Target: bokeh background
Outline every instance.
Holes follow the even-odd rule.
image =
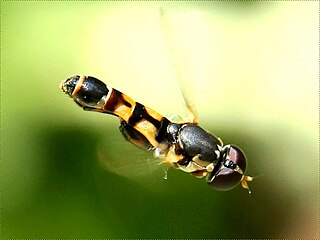
[[[280,1],[226,2],[222,1],[168,2],[35,2],[1,1],[1,233],[2,238],[318,238],[319,168],[318,94],[319,82],[319,1]],[[158,166],[152,155],[141,151],[125,141],[118,131],[118,119],[107,115],[82,111],[58,88],[59,82],[76,73],[95,76],[164,115],[186,114],[179,86],[180,81],[199,114],[201,126],[230,143],[240,146],[245,152],[249,161],[248,174],[258,177],[251,184],[252,196],[239,187],[227,192],[214,191],[206,186],[205,181],[173,169],[168,170],[166,180],[164,166]]]

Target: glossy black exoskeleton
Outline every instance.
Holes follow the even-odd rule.
[[[182,123],[174,123],[155,111],[132,99],[128,96],[117,90],[109,87],[101,81],[93,77],[76,75],[61,83],[60,88],[66,93],[80,106],[85,110],[93,111],[110,114],[117,116],[120,120],[120,130],[126,140],[141,148],[153,151],[155,156],[160,158],[165,162],[176,168],[199,177],[206,177],[206,182],[213,188],[219,190],[228,190],[234,187],[241,182],[242,186],[248,189],[247,181],[252,181],[252,177],[245,175],[247,164],[246,157],[239,147],[229,144],[224,146],[221,139],[206,131],[198,125],[198,118],[192,107],[185,98],[187,107],[192,117],[192,121],[185,121]]]

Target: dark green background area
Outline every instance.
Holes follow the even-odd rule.
[[[75,73],[88,73],[103,77],[110,68],[110,76],[120,76],[116,87],[135,94],[134,99],[140,96],[139,101],[158,110],[154,98],[160,109],[175,105],[180,96],[179,89],[174,89],[162,82],[148,77],[148,67],[142,64],[139,70],[131,66],[143,59],[146,53],[142,45],[133,44],[136,39],[120,37],[127,45],[120,47],[114,39],[129,30],[116,21],[100,23],[104,17],[122,21],[118,14],[134,14],[131,18],[133,26],[135,21],[150,24],[144,18],[149,12],[158,13],[161,6],[167,12],[192,11],[203,12],[209,21],[216,19],[230,27],[227,31],[241,35],[241,30],[231,27],[241,20],[249,22],[248,28],[255,28],[255,23],[284,22],[298,9],[302,9],[301,20],[309,12],[318,17],[317,2],[205,2],[158,3],[134,2],[21,2],[1,1],[1,238],[8,238],[316,238],[318,233],[318,125],[314,118],[317,114],[317,109],[309,111],[318,99],[318,66],[308,64],[317,62],[317,45],[311,46],[318,41],[317,29],[306,20],[302,27],[313,37],[312,41],[293,24],[287,23],[288,29],[296,29],[299,39],[286,39],[286,35],[268,28],[269,34],[294,42],[277,55],[270,55],[270,63],[281,57],[284,66],[291,66],[288,77],[280,80],[279,85],[273,86],[262,77],[270,75],[279,62],[261,73],[261,79],[253,78],[235,86],[225,81],[225,101],[228,107],[224,108],[217,104],[214,93],[197,94],[200,100],[207,96],[203,106],[197,101],[200,123],[204,128],[217,134],[226,143],[234,143],[244,150],[249,161],[248,174],[258,177],[251,184],[252,196],[239,187],[227,192],[212,191],[203,180],[174,169],[169,169],[166,181],[164,166],[155,167],[156,163],[151,153],[145,153],[126,142],[119,132],[117,119],[111,116],[81,111],[58,87],[60,81]],[[250,101],[256,104],[248,107],[241,101],[227,102],[231,98],[247,91],[251,94]],[[109,38],[97,40],[95,33],[98,24],[104,27]],[[215,88],[215,82],[203,86],[194,81],[190,89]],[[262,43],[267,52],[282,43],[267,41]],[[100,52],[99,40],[115,52]],[[136,28],[136,36],[141,39],[151,37],[143,34],[144,29]],[[229,72],[239,71],[238,64],[230,60]],[[119,166],[112,169],[104,167],[103,160]],[[260,89],[265,96],[263,103],[254,89]],[[133,57],[123,51],[125,47],[137,52]],[[242,42],[233,41],[235,48],[245,48]],[[277,87],[285,87],[288,91],[271,92]],[[304,91],[310,91],[307,97],[296,100]],[[243,55],[243,62],[252,64],[252,60]],[[210,67],[218,69],[221,59]],[[253,70],[260,67],[258,63],[248,67]],[[228,46],[220,46],[222,52],[228,50]],[[297,51],[296,58],[291,58],[292,51]],[[144,91],[147,85],[155,92]],[[303,107],[295,105],[296,101],[303,102]],[[295,82],[297,74],[304,77]],[[145,74],[147,80],[137,80]],[[261,117],[262,108],[268,109]],[[155,59],[146,59],[156,65]],[[176,99],[170,94],[176,90]],[[161,25],[155,25],[150,29],[157,29]],[[298,52],[300,45],[304,54]],[[171,96],[164,97],[167,90]],[[132,57],[137,60],[130,64]],[[95,53],[90,52],[96,47]]]

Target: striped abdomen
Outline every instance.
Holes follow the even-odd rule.
[[[127,139],[139,146],[142,145],[157,148],[161,144],[165,143],[167,138],[167,127],[170,121],[155,111],[135,101],[128,96],[113,88],[108,87],[101,81],[93,77],[76,75],[61,83],[60,88],[66,93],[80,106],[85,110],[111,114],[120,118],[121,122],[121,130]]]
[[[244,175],[246,169],[247,163],[246,157],[240,148],[230,144],[223,146],[221,140],[197,125],[197,117],[193,114],[193,110],[190,104],[186,103],[189,110],[193,116],[193,122],[177,123],[172,123],[167,119],[153,110],[135,101],[126,95],[115,89],[108,87],[101,81],[93,77],[77,75],[69,78],[60,85],[61,89],[66,93],[80,106],[85,110],[93,111],[115,115],[119,118],[121,124],[120,129],[122,133],[127,140],[140,147],[154,150],[154,155],[163,159],[163,162],[167,162],[176,168],[200,177],[206,176],[206,181],[212,188],[220,190],[228,190],[234,187],[241,182],[242,186],[248,189],[247,181],[252,181],[252,177]]]

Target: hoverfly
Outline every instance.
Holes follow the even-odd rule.
[[[206,181],[211,188],[218,190],[228,190],[233,188],[241,182],[242,187],[246,189],[250,192],[247,182],[252,181],[252,177],[245,175],[247,165],[247,161],[245,155],[239,147],[229,144],[224,146],[221,139],[206,131],[198,125],[198,118],[190,104],[186,103],[187,107],[191,114],[193,120],[180,123],[172,122],[162,115],[138,102],[135,101],[125,94],[113,88],[109,87],[101,81],[91,76],[75,75],[62,82],[60,85],[61,90],[67,94],[81,107],[85,110],[109,114],[116,116],[120,119],[120,131],[126,140],[141,148],[149,151],[153,151],[154,155],[175,168],[199,177],[206,177]]]

